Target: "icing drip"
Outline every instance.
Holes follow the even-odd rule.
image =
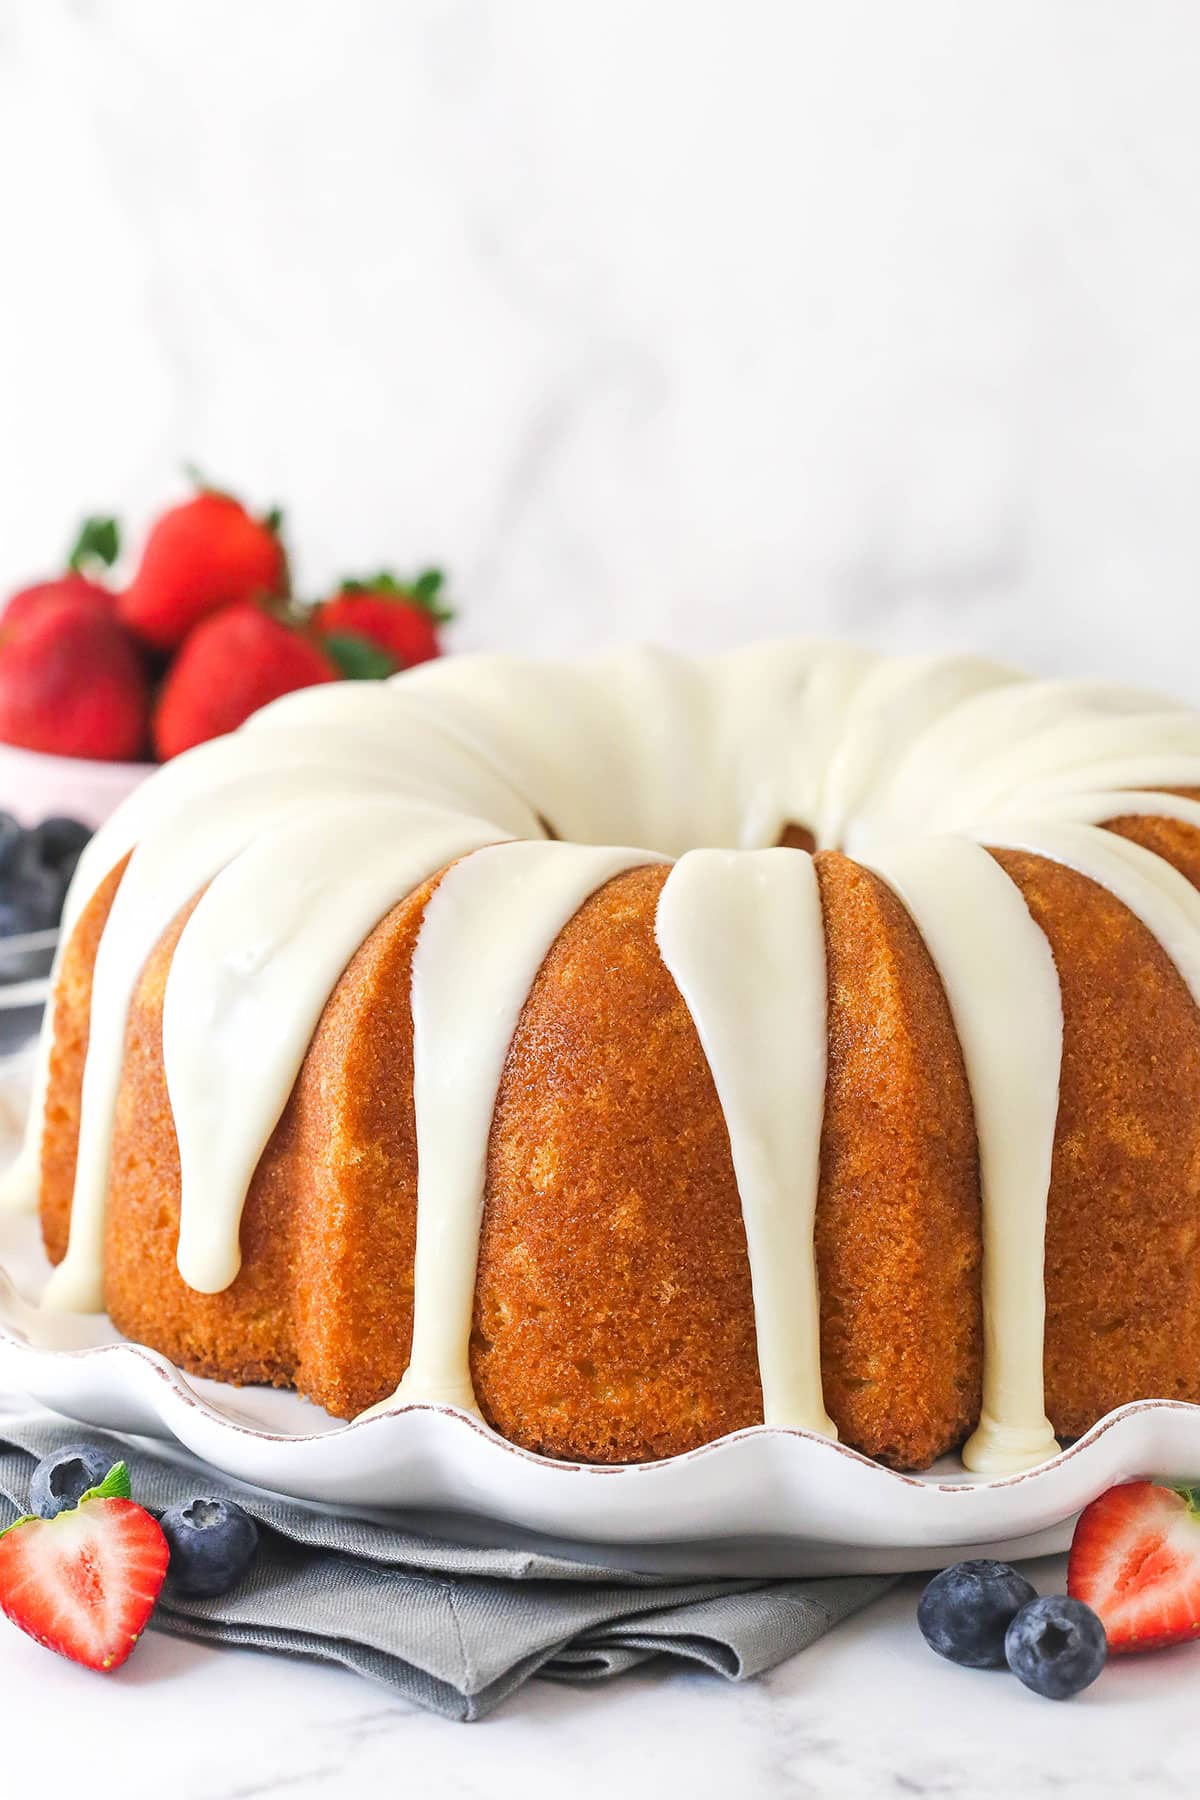
[[[388,910],[452,860],[497,839],[496,827],[410,803],[340,800],[309,808],[303,818],[267,832],[215,877],[186,924],[172,959],[163,1012],[163,1055],[181,1162],[181,1214],[177,1265],[185,1282],[198,1292],[217,1293],[234,1281],[240,1267],[239,1229],[244,1200],[262,1153],[288,1099],[325,1002],[353,955]],[[276,899],[268,912],[256,899],[268,882]]]
[[[419,791],[497,819],[501,834],[538,835],[537,816],[490,771],[434,726],[406,720],[393,690],[354,683],[353,694],[338,686],[336,707],[313,722],[338,727],[318,734],[309,727],[308,702],[315,689],[288,696],[290,711],[270,707],[254,717],[250,728],[199,746],[175,758],[137,789],[85,847],[67,898],[50,985],[53,993],[65,947],[82,911],[102,880],[123,857],[154,833],[199,812],[220,811],[233,818],[252,797],[255,782],[291,771],[308,770],[315,789],[338,781],[349,794],[381,785],[392,791]],[[39,1040],[27,1134],[17,1162],[0,1180],[0,1205],[36,1208],[53,1020],[51,1005]],[[382,712],[368,695],[387,698],[392,728],[384,735]],[[473,777],[476,800],[469,805]]]
[[[128,1011],[148,949],[218,869],[262,831],[293,816],[303,820],[322,792],[337,788],[337,777],[304,767],[244,782],[226,806],[194,815],[183,813],[139,843],[120,883],[101,940],[94,970],[90,1034],[81,1101],[81,1117],[68,1253],[52,1275],[43,1298],[45,1307],[70,1311],[103,1310],[103,1240],[110,1152]]]
[[[504,1062],[530,988],[555,939],[579,907],[613,876],[657,858],[643,851],[550,843],[521,843],[491,847],[454,865],[441,880],[425,911],[413,961],[414,1095],[418,1150],[418,1188],[413,1337],[410,1361],[395,1400],[439,1402],[477,1411],[468,1365],[489,1136]]]
[[[771,849],[754,852],[692,851],[678,860],[662,889],[655,923],[659,950],[691,1013],[724,1112],[745,1227],[752,1283],[765,1422],[838,1435],[823,1405],[820,1357],[819,1308],[813,1232],[819,1179],[827,1052],[826,961],[822,910],[812,858],[800,850]],[[735,944],[747,954],[730,956]]]
[[[968,1469],[995,1474],[1031,1467],[1057,1449],[1044,1406],[1043,1370],[1045,1218],[1056,1122],[1062,1039],[1061,999],[1051,951],[1014,884],[986,851],[964,839],[934,839],[885,851],[869,863],[910,911],[942,980],[962,1050],[975,1114],[982,1200],[984,1353],[983,1405],[980,1420],[962,1455]]]
[[[1023,825],[1000,823],[987,834],[994,847],[1029,851],[1069,867],[1107,889],[1144,924],[1179,971],[1196,1004],[1200,1006],[1200,893],[1178,870],[1142,846],[1085,824],[1057,823]]]

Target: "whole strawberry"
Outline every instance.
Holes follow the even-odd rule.
[[[287,558],[279,536],[280,517],[277,512],[258,520],[234,497],[203,486],[193,498],[163,513],[149,534],[136,575],[119,599],[119,611],[124,623],[154,649],[167,651],[179,645],[198,621],[233,603],[284,596],[288,585]]]
[[[0,616],[2,627],[10,627],[26,621],[45,606],[61,599],[71,599],[111,617],[115,613],[117,595],[98,578],[99,573],[113,564],[119,552],[119,527],[113,518],[88,518],[83,524],[70,554],[66,570],[59,576],[27,586],[12,595]]]
[[[162,688],[153,721],[153,740],[158,757],[164,761],[199,743],[231,731],[262,706],[293,690],[337,679],[330,661],[308,637],[255,604],[230,605],[197,625],[173,661]]]
[[[170,1548],[156,1519],[132,1501],[126,1464],[117,1463],[98,1486],[85,1493],[77,1505],[50,1518],[24,1517],[0,1534],[0,1609],[12,1622],[46,1648],[96,1671],[110,1673],[126,1661],[147,1623],[167,1574]]]
[[[335,596],[318,606],[313,616],[314,629],[322,637],[341,672],[350,677],[383,676],[440,656],[439,627],[454,616],[439,598],[445,578],[440,570],[428,570],[408,584],[385,572],[369,579],[345,581]]]
[[[0,620],[0,741],[52,755],[120,761],[136,761],[144,751],[148,719],[148,684],[138,649],[111,614],[89,601],[70,596],[47,600],[11,621],[8,612]]]

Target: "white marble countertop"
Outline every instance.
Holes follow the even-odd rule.
[[[215,1650],[151,1634],[122,1673],[106,1680],[51,1657],[0,1621],[0,1665],[6,1793],[29,1794],[74,1765],[100,1772],[97,1790],[136,1800],[250,1800],[404,1792],[446,1800],[552,1799],[567,1789],[574,1800],[678,1793],[698,1800],[833,1795],[848,1800],[885,1795],[1110,1797],[1193,1795],[1200,1777],[1200,1737],[1195,1728],[1200,1646],[1115,1664],[1087,1694],[1066,1705],[1039,1700],[1009,1676],[957,1670],[925,1649],[913,1621],[917,1584],[909,1583],[770,1675],[739,1686],[683,1669],[651,1665],[601,1689],[535,1681],[487,1721],[455,1725],[403,1705],[353,1675],[286,1659]],[[1063,1564],[1056,1558],[1031,1567],[1043,1592],[1062,1584]]]

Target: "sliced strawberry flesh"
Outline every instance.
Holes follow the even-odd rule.
[[[1200,1516],[1181,1491],[1149,1482],[1134,1482],[1112,1489],[1086,1509],[1077,1526],[1070,1559],[1068,1585],[1070,1594],[1092,1606],[1104,1623],[1112,1654],[1152,1649],[1200,1637]]]
[[[113,1670],[126,1660],[149,1617],[165,1578],[169,1552],[158,1523],[131,1501],[113,1498],[90,1501],[49,1521],[29,1521],[0,1536],[0,1607],[12,1622],[47,1647],[97,1670]]]

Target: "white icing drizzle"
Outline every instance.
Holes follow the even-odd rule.
[[[770,849],[753,852],[694,850],[677,861],[662,889],[655,922],[659,950],[692,1015],[725,1117],[743,1215],[751,1273],[765,1422],[838,1435],[822,1404],[819,1304],[814,1242],[827,1057],[826,958],[822,910],[812,858],[801,851]]]
[[[418,1153],[418,1188],[413,1339],[409,1365],[396,1399],[439,1402],[477,1411],[468,1364],[488,1144],[496,1099],[507,1051],[537,972],[561,930],[588,897],[616,875],[656,858],[643,851],[552,843],[521,843],[488,848],[458,863],[443,877],[426,909],[413,960],[414,1090]]]
[[[256,715],[246,730],[197,746],[163,766],[125,801],[85,848],[67,898],[51,980],[53,994],[64,951],[82,911],[105,876],[136,846],[175,821],[218,810],[232,815],[239,811],[251,780],[298,769],[319,770],[319,781],[341,780],[351,793],[379,784],[400,792],[425,790],[424,798],[439,798],[497,819],[500,834],[537,835],[537,816],[488,769],[474,758],[475,788],[487,797],[472,804],[468,753],[436,726],[406,718],[390,686],[335,685],[336,703],[312,722],[335,730],[312,730],[308,707],[314,695],[327,693],[324,687],[286,697],[290,712],[273,706]],[[38,1046],[28,1127],[18,1160],[0,1179],[0,1206],[36,1209],[53,1024],[53,1006],[49,1006]],[[375,695],[387,699],[393,720],[388,733]],[[270,737],[257,735],[269,723]]]
[[[1056,1121],[1062,1041],[1061,997],[1051,951],[1017,888],[987,851],[965,839],[948,838],[895,847],[874,858],[869,865],[893,888],[915,921],[942,981],[964,1057],[979,1147],[983,1247],[984,1383],[981,1421],[962,1452],[967,1468],[992,1473],[1020,1470],[1042,1461],[1057,1448],[1045,1411],[1043,1377],[1045,1219]]]
[[[84,1072],[79,1139],[68,1252],[52,1275],[42,1300],[45,1307],[70,1311],[97,1311],[103,1308],[103,1244],[110,1151],[129,1006],[149,950],[178,913],[231,857],[247,846],[258,833],[293,816],[303,819],[323,789],[338,785],[323,771],[301,768],[247,780],[217,809],[182,813],[139,843],[120,883],[101,941],[94,969],[90,1037]]]
[[[355,952],[386,912],[449,862],[497,839],[495,826],[408,803],[341,798],[267,832],[216,876],[186,924],[175,952],[163,1013],[163,1054],[181,1161],[180,1273],[193,1290],[215,1294],[230,1285],[240,1269],[239,1229],[244,1200],[259,1159],[287,1101],[326,1000]],[[268,883],[276,899],[269,911],[260,908],[257,897]]]
[[[933,656],[882,659],[860,684],[847,711],[823,786],[823,796],[816,834],[820,848],[837,848],[845,843],[850,822],[863,812],[868,797],[890,777],[896,756],[912,742],[915,734],[931,731],[945,715],[959,710],[973,695],[1000,692],[1020,679],[1016,672],[998,670],[996,665],[978,658]]]
[[[507,1045],[538,967],[566,918],[610,873],[659,855],[680,857],[659,905],[660,943],[693,1015],[725,1111],[748,1234],[766,1416],[822,1424],[810,1205],[824,1083],[815,1080],[824,997],[811,863],[802,853],[773,851],[787,825],[806,826],[891,879],[923,930],[947,989],[971,1079],[985,1186],[985,1414],[967,1452],[973,1467],[995,1471],[1049,1451],[1038,1386],[1042,1332],[1041,1231],[1057,1076],[1058,996],[1048,949],[1014,886],[979,844],[1025,848],[1070,865],[1113,892],[1158,938],[1200,1004],[1200,896],[1169,863],[1096,827],[1124,812],[1200,823],[1200,804],[1158,790],[1200,785],[1200,716],[1168,701],[1107,682],[1034,682],[972,657],[881,659],[851,646],[777,642],[703,660],[638,649],[552,666],[512,657],[450,657],[383,684],[329,685],[284,698],[233,735],[180,756],[134,794],[87,848],[67,903],[64,942],[101,879],[132,849],[97,955],[69,1251],[48,1290],[53,1307],[99,1307],[109,1154],[129,1003],[150,946],[205,885],[171,962],[164,1011],[164,1060],[185,1177],[179,1265],[191,1285],[212,1292],[236,1276],[242,1200],[325,1002],[362,938],[397,899],[450,862],[422,926],[414,972],[420,1154],[416,1338],[404,1392],[473,1403],[465,1370],[487,1135]],[[26,1149],[0,1187],[0,1202],[29,1204],[36,1190],[53,1016],[48,1008]],[[768,956],[732,956],[720,916],[771,947]]]
[[[1055,823],[1021,825],[1002,821],[987,834],[994,847],[1028,851],[1071,868],[1107,889],[1146,926],[1179,971],[1195,1003],[1200,1006],[1200,892],[1173,866],[1144,847],[1087,824]]]
[[[1200,802],[1169,792],[1137,790],[1117,790],[1048,795],[1038,804],[1042,822],[1058,820],[1080,824],[1098,825],[1129,816],[1169,819],[1200,828]]]

